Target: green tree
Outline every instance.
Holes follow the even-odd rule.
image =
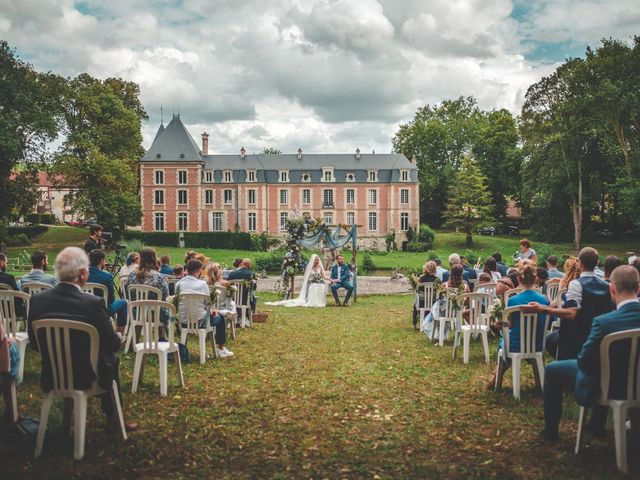
[[[20,60],[5,41],[0,42],[0,228],[7,223],[12,213],[19,214],[29,212],[35,203],[35,173],[40,165],[49,158],[48,144],[58,136],[61,109],[60,94],[63,79],[50,73],[42,73],[35,71],[31,65]]]
[[[466,247],[473,247],[473,230],[494,219],[492,215],[494,208],[490,194],[487,189],[487,180],[476,161],[469,155],[464,155],[461,159],[460,169],[455,176],[454,180],[449,189],[447,207],[444,215],[446,227],[462,229],[466,235]]]
[[[282,154],[282,152],[281,150],[274,147],[265,147],[262,152],[262,154],[268,155],[271,154]]]

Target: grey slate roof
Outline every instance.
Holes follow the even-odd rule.
[[[178,160],[189,161],[202,161],[201,150],[189,133],[181,120],[179,115],[174,114],[172,119],[166,127],[161,131],[159,130],[150,148],[141,159],[143,161],[174,161]]]

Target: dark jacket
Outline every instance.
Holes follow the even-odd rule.
[[[239,269],[232,270],[229,274],[227,280],[250,280],[253,278],[254,274],[252,270],[245,268],[237,268]]]
[[[14,276],[11,275],[4,272],[0,272],[0,284],[4,284],[9,286],[12,290],[18,290],[17,284]]]
[[[173,269],[170,265],[166,264],[162,264],[160,269],[160,273],[164,275],[168,275],[172,276],[173,274]]]
[[[92,251],[100,248],[99,244],[92,238],[90,236],[86,241],[84,247],[85,252],[88,254]]]
[[[591,406],[597,398],[600,386],[600,345],[604,337],[609,334],[627,330],[640,328],[640,303],[630,303],[623,306],[618,310],[594,318],[589,336],[583,346],[577,358],[579,370],[576,380],[575,396],[579,404],[586,406]],[[614,342],[610,351],[610,387],[609,394],[611,398],[618,399],[626,398],[626,391],[628,371],[629,342]]]
[[[93,371],[89,362],[89,342],[87,336],[81,332],[71,336],[71,341],[74,345],[73,369],[75,386],[79,389],[88,389],[96,378],[101,387],[110,389],[117,365],[116,353],[120,347],[120,342],[108,317],[103,300],[99,297],[81,292],[75,285],[60,282],[56,287],[36,294],[31,298],[28,321],[28,330],[30,345],[37,351],[38,347],[33,326],[39,319],[60,319],[73,320],[90,324],[97,328],[99,340],[98,373]],[[43,391],[50,391],[53,387],[51,367],[49,363],[47,352],[42,351],[42,370],[41,383]],[[46,343],[44,339],[44,332],[40,332],[41,347],[46,351]]]

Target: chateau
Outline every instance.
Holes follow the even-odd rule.
[[[323,220],[328,224],[359,224],[359,238],[373,246],[384,244],[384,237],[393,229],[398,243],[406,239],[404,233],[410,226],[415,229],[419,224],[418,170],[403,154],[364,154],[357,150],[352,154],[304,154],[300,148],[296,154],[247,154],[243,147],[236,155],[210,155],[208,149],[209,134],[203,132],[201,147],[194,141],[178,115],[174,115],[166,128],[161,124],[152,145],[140,161],[141,197],[143,213],[142,231],[190,232],[238,230],[275,235],[283,233],[288,213],[294,209]]]

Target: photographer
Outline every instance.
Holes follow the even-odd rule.
[[[98,224],[93,224],[89,226],[90,230],[90,234],[89,238],[85,241],[84,249],[87,255],[92,251],[97,249],[99,250],[103,248],[103,244],[107,239],[103,237],[103,232],[104,230],[102,226]]]

